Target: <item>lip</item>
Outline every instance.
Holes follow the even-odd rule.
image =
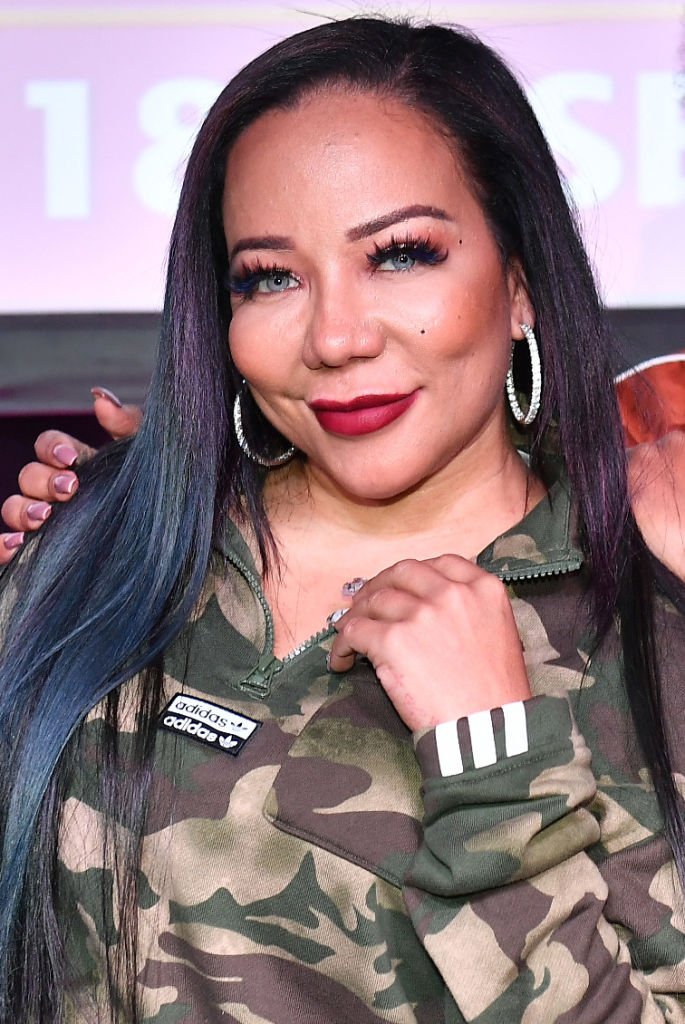
[[[309,404],[319,423],[327,432],[344,436],[359,436],[375,432],[395,421],[409,409],[418,395],[418,389],[408,394],[394,394],[362,395],[345,402],[323,399],[317,399]]]

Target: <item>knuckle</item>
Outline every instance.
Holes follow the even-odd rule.
[[[403,579],[411,575],[416,571],[416,567],[420,564],[417,559],[404,559],[395,564],[394,570],[395,574],[399,579]]]
[[[391,587],[383,587],[370,594],[366,602],[366,606],[369,611],[373,611],[383,607],[387,602],[389,594],[394,593]]]
[[[450,571],[458,568],[464,560],[459,556],[452,553],[445,553],[433,559],[433,564],[436,569],[440,571]]]

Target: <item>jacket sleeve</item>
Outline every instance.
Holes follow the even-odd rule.
[[[685,935],[677,926],[682,919],[682,893],[667,862],[662,866],[671,878],[672,906],[655,903],[653,888],[633,893],[638,917],[641,909],[655,934],[639,937],[638,948],[655,953],[652,968],[638,968],[631,955],[633,935],[623,922],[608,920],[610,890],[599,862],[592,859],[600,840],[599,821],[589,808],[597,793],[590,752],[575,724],[566,696],[541,696],[417,734],[414,741],[424,780],[424,837],[407,877],[404,897],[417,933],[443,977],[462,1019],[483,1024],[551,1024],[633,1024],[637,1022],[685,1022],[685,1004],[683,1000]],[[650,837],[647,842],[659,844],[662,860],[669,861],[662,838]],[[655,920],[655,907],[661,908],[661,920]]]

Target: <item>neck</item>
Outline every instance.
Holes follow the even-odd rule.
[[[274,476],[267,491],[267,510],[275,531],[305,528],[309,532],[320,523],[331,543],[337,537],[347,536],[348,542],[371,542],[376,546],[395,546],[406,541],[419,558],[424,545],[434,538],[450,538],[464,557],[473,557],[497,536],[518,522],[544,495],[545,489],[541,482],[531,475],[526,465],[508,440],[497,447],[497,451],[466,450],[440,470],[411,490],[389,499],[365,500],[341,491],[331,478],[307,461]]]

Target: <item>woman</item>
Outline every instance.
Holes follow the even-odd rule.
[[[190,158],[171,244],[162,342],[145,417],[136,439],[98,455],[85,467],[79,494],[7,571],[1,697],[5,823],[2,889],[3,1020],[288,1021],[681,1020],[685,936],[680,926],[684,845],[673,771],[683,772],[677,700],[685,642],[682,583],[650,558],[630,512],[620,425],[605,354],[607,328],[551,155],[522,92],[495,54],[468,34],[360,18],[323,26],[280,43],[235,77],[207,117]],[[531,354],[531,402],[519,398],[508,371],[513,338],[517,364]],[[522,422],[529,458],[522,460],[510,439],[511,415]]]

